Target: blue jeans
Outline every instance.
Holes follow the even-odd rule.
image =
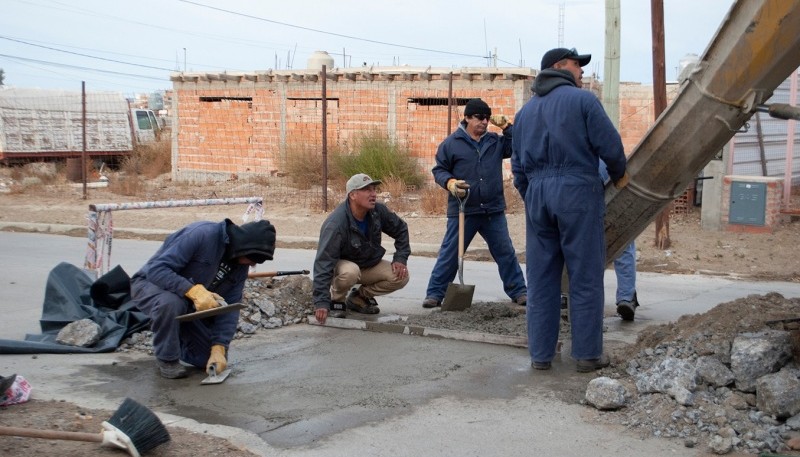
[[[636,262],[635,255],[636,251],[634,241],[628,245],[614,262],[614,267],[617,280],[616,302],[624,301],[632,301],[636,290]],[[606,164],[601,160],[599,162],[599,172],[602,180],[606,183],[610,180],[607,170]]]
[[[614,268],[617,280],[616,300],[617,304],[621,301],[632,301],[636,290],[636,251],[635,244],[633,241],[624,249],[617,259],[614,260]]]
[[[491,214],[475,215],[466,215],[464,227],[464,249],[466,250],[475,235],[479,233],[486,242],[490,252],[498,267],[498,271],[506,294],[513,300],[520,296],[526,295],[526,289],[525,280],[514,249],[509,233],[505,213],[500,212]],[[426,293],[426,298],[432,298],[440,301],[444,298],[448,285],[455,279],[458,269],[458,216],[447,218],[446,232],[440,248],[438,257],[430,277]]]

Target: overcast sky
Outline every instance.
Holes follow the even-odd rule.
[[[4,0],[0,9],[0,68],[4,69],[6,86],[70,89],[79,90],[84,80],[88,90],[114,90],[128,95],[171,88],[170,71],[209,72],[304,68],[310,55],[317,50],[325,50],[335,58],[335,67],[368,65],[385,66],[481,67],[490,63],[486,56],[496,51],[498,67],[539,67],[542,54],[561,43],[594,56],[586,71],[603,76],[605,0],[506,0],[500,1],[446,0],[293,0]],[[734,0],[663,0],[665,13],[666,80],[676,80],[680,60],[689,53],[702,55]],[[621,81],[652,83],[650,0],[621,0]]]

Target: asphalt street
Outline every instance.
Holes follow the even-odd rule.
[[[230,359],[234,374],[222,385],[199,386],[204,375],[200,370],[183,380],[164,380],[157,375],[151,355],[117,353],[81,355],[5,355],[0,358],[0,374],[20,373],[32,383],[36,397],[68,400],[87,407],[115,409],[126,395],[145,403],[164,418],[165,422],[228,438],[260,455],[551,455],[597,455],[696,456],[702,450],[685,448],[680,441],[639,437],[623,429],[593,424],[590,419],[593,410],[579,403],[591,374],[577,374],[566,350],[551,372],[533,372],[525,349],[499,345],[313,326],[302,324],[267,331],[233,342]],[[0,260],[6,266],[0,296],[0,339],[22,339],[26,333],[37,333],[47,273],[61,261],[82,266],[87,244],[83,238],[39,234],[0,232]],[[633,323],[622,323],[617,317],[607,317],[605,340],[608,347],[633,341],[638,331],[651,324],[672,321],[685,314],[701,313],[720,303],[754,294],[778,292],[787,297],[800,297],[800,284],[773,282],[755,282],[700,275],[665,275],[640,273],[637,291],[642,304]],[[420,305],[434,258],[412,257],[409,264],[412,279],[406,288],[381,300],[382,314],[428,313]],[[505,300],[494,263],[466,262],[464,282],[476,284],[475,300]],[[159,247],[159,242],[116,239],[113,246],[111,267],[119,263],[130,275]],[[259,267],[262,271],[312,268],[314,251],[277,249],[274,261]],[[607,308],[612,308],[615,283],[611,270],[605,279]]]

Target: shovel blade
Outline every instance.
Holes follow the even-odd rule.
[[[449,284],[444,298],[441,305],[441,309],[444,311],[461,311],[471,306],[475,287],[474,285],[468,285],[453,283]]]

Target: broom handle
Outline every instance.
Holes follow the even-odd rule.
[[[289,275],[308,274],[310,273],[309,270],[298,270],[294,271],[283,271],[261,272],[254,272],[248,274],[248,278],[257,278],[272,277]]]
[[[103,433],[72,432],[49,430],[41,430],[16,427],[0,426],[0,435],[37,438],[78,441],[97,442],[103,442]]]

